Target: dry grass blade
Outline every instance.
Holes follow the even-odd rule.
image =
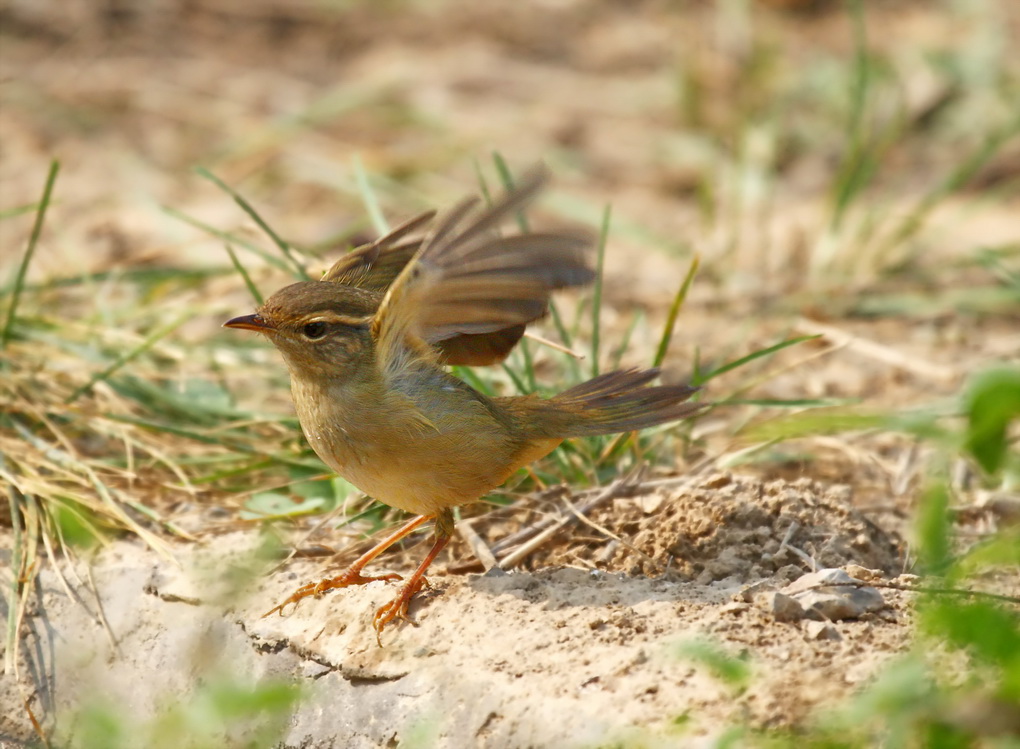
[[[525,331],[525,337],[553,350],[571,357],[579,361],[584,359],[585,355],[577,352],[569,348],[554,341],[548,339],[530,331]]]
[[[822,336],[841,348],[845,347],[882,362],[909,372],[915,375],[940,382],[949,382],[958,378],[959,374],[955,369],[923,360],[915,356],[908,355],[894,348],[850,334],[838,328],[801,317],[796,323],[798,329],[810,335]]]

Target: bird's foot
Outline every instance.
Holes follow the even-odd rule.
[[[395,598],[378,609],[373,618],[373,626],[377,634],[377,641],[381,647],[381,633],[387,624],[398,618],[416,626],[418,624],[408,617],[408,611],[409,605],[414,596],[426,587],[430,587],[427,579],[423,576],[413,576],[403,585]]]
[[[308,596],[321,597],[323,593],[330,590],[365,584],[380,580],[388,582],[402,580],[401,576],[393,573],[376,576],[363,576],[360,569],[351,568],[336,577],[324,579],[316,583],[309,583],[300,587],[288,598],[261,616],[264,618],[276,612],[282,615],[285,607],[290,604],[296,605],[299,601]]]

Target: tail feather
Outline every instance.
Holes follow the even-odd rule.
[[[658,369],[641,370],[631,369],[603,374],[567,390],[548,400],[527,399],[519,404],[529,412],[526,420],[540,436],[562,438],[603,435],[640,429],[686,418],[704,409],[706,405],[686,402],[699,388],[686,385],[647,386],[659,373]]]

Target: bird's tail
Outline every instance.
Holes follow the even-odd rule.
[[[641,370],[631,369],[603,374],[567,390],[547,400],[535,398],[517,399],[522,410],[526,410],[528,418],[523,420],[536,437],[564,438],[603,435],[640,429],[686,418],[704,409],[706,404],[685,402],[700,388],[684,385],[647,386],[659,373],[658,369]]]

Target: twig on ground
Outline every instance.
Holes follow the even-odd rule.
[[[896,473],[892,478],[892,489],[895,496],[900,497],[905,495],[918,473],[920,466],[920,447],[918,441],[913,441],[907,449],[902,452],[897,462]]]
[[[639,549],[612,532],[603,526],[590,519],[575,506],[568,498],[564,498],[564,502],[577,519],[610,539],[617,544],[621,544],[634,553],[642,557],[657,568],[661,572],[663,568],[662,564]]]
[[[780,556],[788,546],[793,535],[800,527],[799,523],[793,521],[788,528],[780,545],[780,546],[773,556]]]
[[[572,514],[561,518],[503,558],[499,560],[498,566],[504,570],[515,566],[541,546],[563,528],[575,522],[578,518]],[[581,507],[580,512],[585,513],[612,499],[617,498],[632,490],[640,482],[636,480],[641,472],[641,468],[615,481],[603,490],[593,499]]]
[[[497,555],[524,542],[539,532],[547,528],[560,520],[562,516],[549,514],[543,517],[534,523],[519,530],[507,536],[492,544],[490,548]],[[529,496],[535,501],[553,496],[560,499],[570,493],[568,488],[562,484]],[[575,495],[580,498],[596,495],[603,490],[586,490]],[[513,505],[507,508],[512,509]]]
[[[595,559],[596,566],[601,565],[608,564],[615,555],[617,550],[621,543],[620,541],[613,539],[599,552]]]
[[[485,542],[473,528],[470,520],[463,520],[455,525],[458,532],[470,547],[474,555],[487,571],[498,565],[498,562],[495,555]]]
[[[792,552],[808,565],[812,572],[818,571],[821,567],[812,556],[806,552],[792,545],[787,545],[787,549]]]

